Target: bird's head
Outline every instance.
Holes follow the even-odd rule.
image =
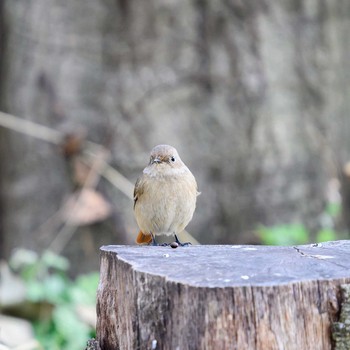
[[[177,151],[174,147],[167,145],[157,145],[152,149],[149,163],[148,168],[151,168],[157,171],[162,171],[167,172],[171,170],[169,169],[180,170],[187,167],[185,165],[182,161]]]

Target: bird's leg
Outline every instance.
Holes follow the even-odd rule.
[[[174,234],[176,243],[178,243],[180,247],[181,246],[189,246],[192,244],[189,242],[181,243],[178,238],[176,234]]]
[[[151,235],[152,239],[149,245],[157,246],[158,244],[155,239],[155,237],[152,232]]]
[[[168,246],[168,243],[166,243],[158,244],[155,239],[155,237],[152,232],[151,235],[152,239],[149,245],[158,246]]]

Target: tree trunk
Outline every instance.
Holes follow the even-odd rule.
[[[312,349],[329,350],[332,344],[331,325],[338,317],[340,297],[339,292],[341,284],[350,283],[350,241],[339,241],[316,245],[288,247],[238,246],[192,246],[173,250],[169,247],[106,246],[101,248],[101,270],[97,304],[97,338],[102,350],[129,349],[232,349],[307,350]]]

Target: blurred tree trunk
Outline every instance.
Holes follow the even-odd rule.
[[[318,0],[251,1],[207,1],[75,0],[7,0],[5,4],[6,34],[7,38],[3,64],[4,77],[0,108],[16,115],[59,129],[74,130],[82,125],[88,129],[88,139],[103,144],[108,140],[113,154],[112,164],[134,182],[147,161],[150,148],[159,143],[169,143],[176,147],[197,178],[201,192],[196,213],[189,229],[202,242],[246,242],[255,240],[252,232],[260,222],[268,225],[300,221],[315,230],[322,225],[321,218],[327,201],[326,190],[328,181],[338,175],[338,166],[349,159],[350,144],[349,97],[350,3],[343,1]],[[6,252],[18,244],[42,248],[54,237],[53,232],[45,242],[35,235],[36,229],[60,207],[64,196],[72,190],[66,161],[54,146],[5,130],[1,130],[0,160],[1,164],[4,245]],[[123,218],[122,229],[115,229],[115,242],[109,226],[87,227],[79,232],[96,232],[105,244],[119,242],[123,230],[137,234],[130,201],[117,190],[102,182],[101,189],[112,200],[117,218]],[[50,81],[56,96],[54,101],[42,81]],[[79,244],[74,244],[75,236],[70,246],[74,251]]]
[[[1,1],[0,4],[0,105],[1,107],[2,90],[3,74],[3,70],[4,44],[5,37],[4,14],[4,1]],[[3,255],[4,239],[4,234],[2,222],[3,220],[3,213],[2,206],[1,193],[2,185],[1,187],[2,179],[2,175],[0,170],[0,256]],[[0,153],[0,161],[4,161],[3,160]],[[1,131],[1,127],[0,129],[0,139],[2,134]]]

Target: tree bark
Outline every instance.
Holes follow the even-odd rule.
[[[346,284],[341,286],[341,297],[342,301],[340,314],[338,322],[334,322],[332,326],[332,337],[335,343],[334,350],[345,350],[350,348],[350,284]]]
[[[121,349],[237,349],[304,350],[313,349],[328,350],[332,347],[331,326],[338,318],[340,285],[350,282],[350,241],[338,241],[323,244],[291,247],[235,246],[192,246],[173,250],[169,247],[106,246],[101,248],[101,270],[97,304],[97,338],[102,350]]]

